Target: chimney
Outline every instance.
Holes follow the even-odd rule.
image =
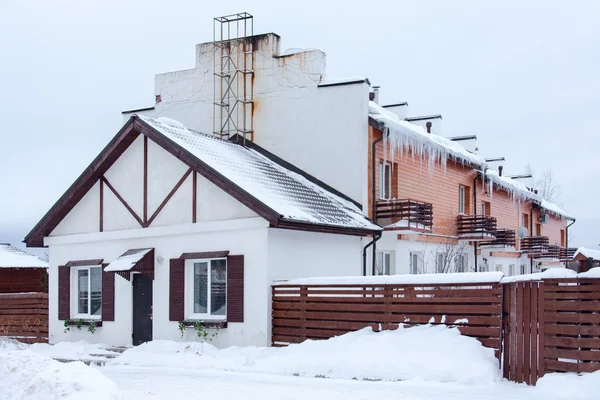
[[[373,97],[372,101],[373,101],[377,104],[379,104],[379,90],[380,86],[373,86]]]
[[[498,168],[499,177],[500,176],[502,176],[503,168],[504,167],[500,165]]]
[[[432,123],[433,122],[429,121],[427,122],[426,123],[426,129],[429,134],[431,133]]]

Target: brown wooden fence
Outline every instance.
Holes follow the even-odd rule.
[[[17,294],[0,294],[0,336],[13,338],[25,343],[48,342],[48,293],[19,293]]]
[[[499,350],[501,341],[501,284],[497,283],[432,284],[421,285],[409,284],[390,284],[374,285],[352,284],[308,285],[294,285],[284,284],[273,286],[272,345],[278,346],[301,342],[307,339],[325,339],[370,326],[375,330],[386,329],[396,329],[400,323],[411,325],[428,323],[458,326],[464,335],[475,337],[486,346]]]

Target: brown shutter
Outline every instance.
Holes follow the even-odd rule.
[[[58,266],[58,320],[65,320],[70,319],[70,267],[62,266]]]
[[[114,312],[114,307],[115,287],[114,289],[115,273],[113,272],[105,272],[104,269],[108,264],[102,264],[102,321],[115,321]]]
[[[244,256],[242,255],[227,256],[227,322],[244,322]]]
[[[184,321],[184,302],[185,266],[185,259],[170,259],[169,300],[169,321]]]

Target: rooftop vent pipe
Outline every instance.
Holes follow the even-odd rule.
[[[379,90],[380,86],[373,86],[373,97],[372,101],[373,101],[377,104],[379,104]]]
[[[499,176],[502,176],[503,168],[503,166],[499,166],[498,169]]]
[[[433,122],[429,121],[427,122],[426,123],[426,129],[429,134],[431,133],[432,123]]]

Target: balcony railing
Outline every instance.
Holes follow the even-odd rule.
[[[460,239],[467,239],[475,241],[487,241],[495,239],[495,235],[497,230],[497,223],[496,218],[483,215],[459,215],[457,218],[457,234]]]
[[[514,247],[516,238],[515,231],[508,229],[497,229],[494,235],[495,239],[491,240],[481,241],[479,245],[482,246],[503,246]]]
[[[567,261],[571,261],[575,255],[577,248],[573,248],[561,247],[560,250],[560,260]]]
[[[394,230],[408,230],[426,232],[431,230],[433,225],[433,208],[432,204],[408,199],[402,199],[400,200],[378,201],[376,207],[376,220],[379,225],[383,226],[387,229]]]
[[[532,254],[541,254],[547,250],[549,245],[549,238],[545,236],[530,236],[522,239],[520,244],[520,248],[523,253]]]
[[[549,245],[541,254],[537,255],[536,254],[536,258],[541,259],[559,259],[560,255],[560,246],[553,245]]]

